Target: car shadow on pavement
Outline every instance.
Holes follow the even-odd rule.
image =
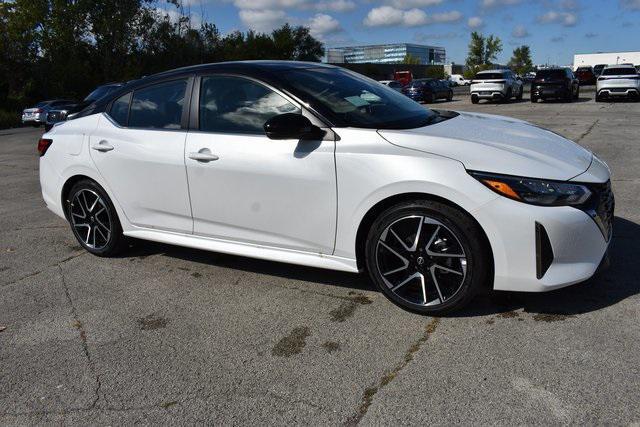
[[[615,217],[614,236],[610,249],[611,266],[587,281],[566,288],[544,293],[534,293],[491,291],[474,299],[465,309],[451,313],[447,317],[469,317],[493,315],[521,310],[533,314],[570,316],[599,310],[615,304],[640,292],[640,266],[636,254],[640,253],[640,225],[619,217]],[[279,277],[291,280],[324,284],[356,290],[378,291],[365,274],[354,274],[224,254],[145,241],[135,240],[129,250],[124,253],[122,257],[144,257],[159,254],[182,260],[241,271]]]
[[[581,97],[578,99],[574,99],[570,102],[567,101],[563,99],[555,99],[539,100],[538,103],[541,104],[564,104],[579,103],[583,103],[593,101],[595,100],[595,93],[593,97]]]
[[[571,316],[596,311],[613,305],[640,292],[640,264],[636,256],[640,251],[640,225],[616,216],[614,227],[614,236],[610,248],[610,266],[587,281],[557,290],[544,293],[494,292],[477,297],[466,309],[453,313],[448,317],[467,317],[505,313],[519,310],[536,315]]]

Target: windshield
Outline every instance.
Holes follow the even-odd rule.
[[[424,126],[430,123],[438,115],[432,111],[424,107],[400,93],[364,76],[347,70],[335,68],[308,68],[290,70],[284,73],[282,77],[300,98],[307,101],[322,114],[332,121],[335,126],[382,129],[406,129]]]
[[[98,87],[88,95],[85,99],[85,101],[95,101],[107,95],[111,92],[120,87],[119,85],[104,85]]]
[[[636,68],[628,67],[622,67],[618,68],[608,68],[603,71],[603,75],[607,76],[608,75],[636,75],[637,73],[638,72],[634,69]]]
[[[503,79],[505,78],[503,73],[499,73],[498,72],[494,73],[480,73],[476,75],[476,79],[481,80],[486,80]]]
[[[542,70],[537,72],[536,77],[538,79],[562,79],[566,77],[566,74],[564,70],[556,69],[552,70]]]

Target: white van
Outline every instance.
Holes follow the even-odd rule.
[[[449,78],[449,80],[457,85],[465,86],[470,84],[470,81],[465,79],[462,75],[458,74],[452,74]]]

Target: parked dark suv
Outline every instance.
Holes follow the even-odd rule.
[[[597,76],[596,75],[593,68],[589,66],[581,66],[576,69],[575,74],[579,81],[579,85],[595,85]]]
[[[552,98],[559,99],[563,99],[568,102],[579,98],[579,82],[571,70],[563,68],[556,68],[554,69],[545,69],[537,71],[536,76],[531,85],[531,102],[535,103],[540,99],[544,100]]]
[[[402,88],[402,93],[414,100],[418,102],[432,103],[438,99],[443,99],[452,100],[453,96],[453,92],[450,86],[444,82],[436,79],[417,79]]]

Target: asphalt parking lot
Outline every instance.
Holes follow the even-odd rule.
[[[433,108],[487,112],[517,117],[551,129],[594,151],[612,167],[617,210],[610,269],[585,283],[547,294],[496,293],[478,298],[468,310],[443,318],[420,317],[400,310],[359,276],[140,242],[118,259],[99,259],[80,249],[66,223],[45,209],[39,190],[36,143],[41,131],[26,128],[0,131],[0,330],[0,382],[0,424],[64,423],[69,424],[177,423],[272,424],[614,424],[637,425],[640,421],[640,158],[640,102],[595,103],[593,93],[583,93],[580,100],[571,104],[549,102],[532,105],[528,100],[506,104],[473,104],[459,93],[452,102],[438,102]]]

